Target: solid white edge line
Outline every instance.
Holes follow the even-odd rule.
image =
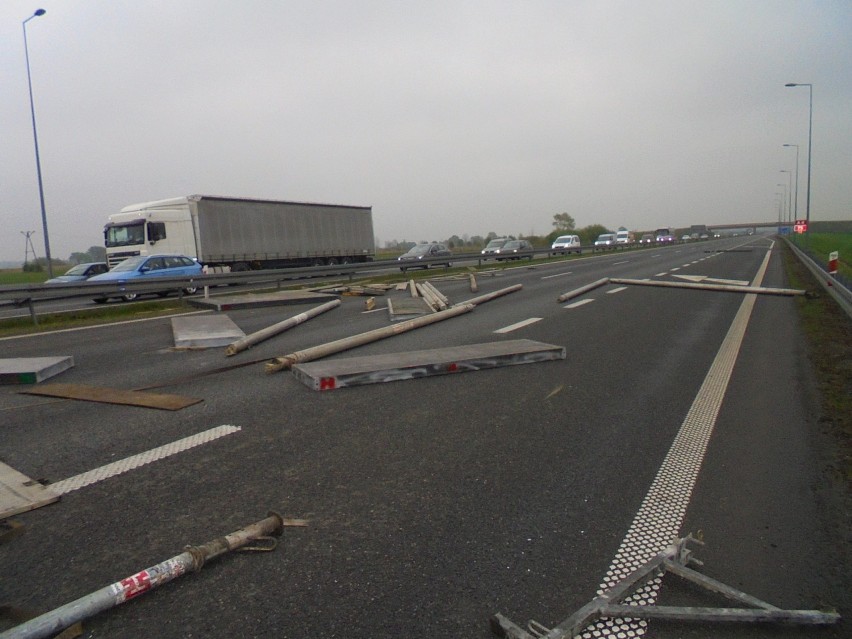
[[[605,593],[664,549],[679,534],[698,474],[741,347],[756,299],[756,294],[746,294],[743,301],[679,430],[599,588],[598,595]],[[643,637],[649,625],[646,620],[620,618],[596,621],[585,628],[578,636],[594,638],[619,637]],[[658,575],[623,601],[627,604],[652,605],[656,602],[663,578]],[[770,256],[768,251],[753,281],[753,286],[759,286],[767,268]]]
[[[52,492],[62,495],[126,472],[147,464],[195,447],[241,430],[239,426],[222,425],[121,460],[100,467],[60,481],[46,485]]]

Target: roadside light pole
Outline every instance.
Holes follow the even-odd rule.
[[[811,158],[812,136],[812,94],[813,85],[809,83],[786,83],[785,87],[793,87],[806,86],[809,90],[809,121],[808,144],[808,157],[807,180],[806,213],[806,232],[810,231],[809,225],[810,215],[811,187]]]
[[[23,31],[27,74],[31,112],[37,174],[41,213],[48,275],[51,279],[53,276],[45,203],[37,133],[30,68],[28,51],[26,23],[34,18],[44,15],[46,11],[40,8],[35,11],[32,15],[23,21]]]
[[[788,196],[787,213],[788,217],[792,215],[792,172],[788,170],[780,170],[780,172],[788,174],[788,185],[787,192]]]
[[[782,197],[781,203],[781,207],[784,211],[787,207],[786,203],[787,199],[787,185],[779,182],[776,186],[783,188],[783,192],[778,194]]]
[[[799,173],[798,175],[799,167],[799,145],[795,144],[783,144],[784,147],[795,147],[796,151],[796,166],[795,175],[794,202],[794,219],[798,219],[798,193]]]

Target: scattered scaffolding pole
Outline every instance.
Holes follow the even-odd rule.
[[[610,278],[603,278],[596,281],[569,292],[560,295],[557,299],[558,302],[564,302],[579,296],[585,293],[610,283]]]
[[[456,304],[443,311],[407,320],[395,325],[380,328],[275,358],[266,363],[265,369],[268,374],[291,368],[296,364],[315,360],[333,354],[415,329],[472,311],[476,306],[507,294],[522,289],[522,284],[509,287]]]
[[[618,278],[610,278],[609,282],[615,284],[649,286],[725,292],[733,292],[745,294],[758,294],[788,296],[798,296],[805,295],[807,291],[799,289],[774,288],[753,286],[742,286],[725,284],[707,283],[677,282],[658,280],[645,280]]]
[[[243,351],[258,343],[296,326],[318,315],[337,307],[341,304],[340,300],[332,300],[281,322],[275,324],[244,337],[234,342],[227,347],[226,352],[226,356],[231,356]]]
[[[491,630],[498,636],[511,639],[570,639],[577,636],[592,623],[601,618],[660,619],[693,622],[772,622],[805,625],[829,625],[839,622],[840,614],[813,610],[787,610],[781,609],[686,567],[688,563],[702,563],[692,557],[686,543],[704,544],[688,534],[686,538],[678,539],[664,551],[626,577],[610,590],[594,599],[554,628],[549,629],[534,621],[529,622],[527,631],[498,613],[491,620]],[[698,585],[706,590],[720,594],[750,608],[722,608],[645,605],[625,605],[620,603],[658,574],[669,571]]]
[[[242,529],[199,546],[188,546],[183,553],[128,577],[0,634],[0,639],[40,639],[51,636],[78,622],[144,594],[189,572],[199,571],[206,562],[221,555],[245,546],[251,542],[282,534],[284,526],[307,526],[307,521],[299,519],[285,519],[275,513],[271,513],[266,518]]]

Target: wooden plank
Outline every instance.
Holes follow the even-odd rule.
[[[193,398],[176,395],[152,393],[81,385],[77,384],[50,384],[20,392],[26,394],[47,396],[111,404],[126,405],[176,411],[201,402],[203,399]]]
[[[0,520],[53,503],[59,500],[59,496],[51,491],[46,487],[5,464],[0,463]]]

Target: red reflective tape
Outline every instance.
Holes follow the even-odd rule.
[[[324,377],[320,379],[320,385],[319,390],[332,390],[336,388],[336,378],[332,377]]]
[[[136,574],[121,580],[120,583],[123,589],[124,600],[128,600],[136,597],[151,589],[151,584],[149,575],[146,569]]]
[[[450,372],[457,372],[458,368],[458,367],[457,363],[450,363],[447,367],[447,371]]]

